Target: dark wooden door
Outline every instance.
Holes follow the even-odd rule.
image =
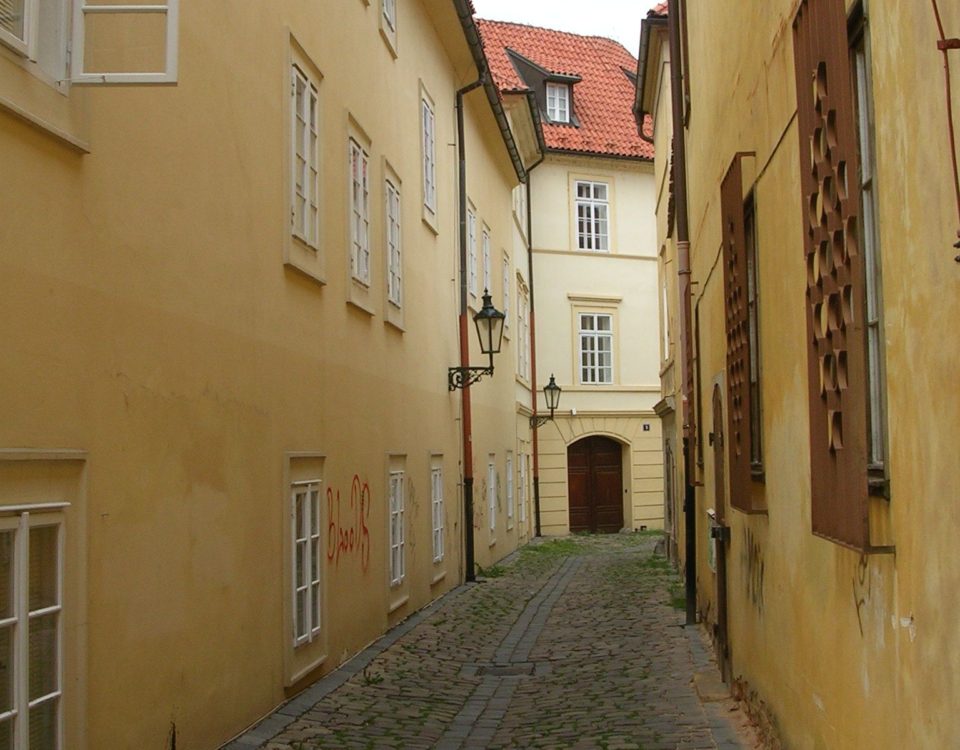
[[[571,532],[618,533],[623,527],[622,449],[620,444],[611,439],[600,436],[592,436],[581,440],[569,446],[567,459],[568,465],[569,515]]]

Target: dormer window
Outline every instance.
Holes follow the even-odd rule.
[[[563,83],[546,82],[547,117],[553,122],[566,123],[570,123],[570,85]]]

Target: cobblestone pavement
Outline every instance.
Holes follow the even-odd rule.
[[[668,750],[679,748],[750,748],[755,745],[743,717],[726,695],[698,628],[681,628],[682,611],[671,606],[671,599],[682,594],[677,577],[655,549],[658,535],[622,534],[541,541],[522,550],[482,582],[461,587],[398,626],[370,648],[287,703],[226,749],[309,750],[316,748],[588,748]]]

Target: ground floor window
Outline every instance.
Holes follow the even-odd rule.
[[[320,541],[320,482],[316,481],[294,482],[292,489],[293,544],[294,558],[294,645],[308,643],[320,633],[320,574],[321,564]]]
[[[63,537],[62,522],[58,514],[24,512],[0,517],[0,748],[39,748],[56,750],[61,747],[62,661],[62,579]]]

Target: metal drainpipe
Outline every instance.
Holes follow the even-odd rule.
[[[526,212],[528,267],[530,310],[530,324],[531,396],[533,420],[535,425],[538,411],[537,402],[536,338],[535,294],[534,289],[532,237],[532,192],[531,188],[532,172],[543,161],[543,156],[527,169],[526,193],[527,201]],[[539,488],[539,453],[538,430],[535,426],[532,431],[533,479],[535,530],[535,537],[541,537],[540,493]]]
[[[681,389],[681,416],[683,428],[685,541],[686,625],[696,624],[696,510],[694,480],[694,442],[696,430],[692,407],[691,369],[692,365],[691,311],[691,286],[690,247],[687,208],[683,83],[680,18],[682,0],[668,0],[668,25],[671,77],[671,95],[674,141],[674,159],[673,168],[676,205],[678,272],[680,307]]]
[[[480,79],[456,91],[457,139],[459,164],[458,171],[459,193],[459,245],[460,291],[459,332],[460,366],[467,369],[470,365],[469,354],[468,289],[467,268],[466,186],[463,99],[464,95],[482,85],[485,79],[482,72]],[[473,464],[471,399],[469,384],[461,389],[463,457],[465,582],[475,582],[475,557],[473,527]]]

